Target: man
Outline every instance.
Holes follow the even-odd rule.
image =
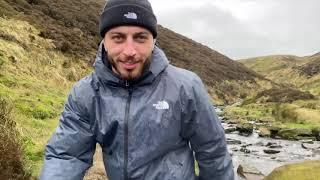
[[[157,34],[157,21],[150,4],[147,0],[109,0],[105,7],[100,20],[100,32],[103,40],[99,48],[94,66],[94,72],[77,83],[73,88],[69,96],[63,112],[56,132],[50,140],[46,148],[44,167],[41,176],[42,180],[82,179],[86,171],[92,164],[92,159],[97,142],[102,146],[105,167],[110,180],[196,180],[195,172],[194,155],[199,165],[199,180],[228,180],[234,178],[231,158],[227,151],[225,138],[223,129],[214,111],[204,86],[198,76],[191,72],[170,65],[163,51],[154,45]]]

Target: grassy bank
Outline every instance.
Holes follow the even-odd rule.
[[[267,176],[264,180],[315,180],[319,179],[320,175],[320,170],[319,172],[320,165],[320,161],[306,161],[306,162],[288,165],[283,166],[275,169],[272,173]]]
[[[238,123],[246,123],[250,121],[253,121],[261,125],[257,126],[264,127],[270,129],[276,129],[279,131],[283,129],[290,130],[309,130],[310,134],[314,129],[320,129],[320,102],[317,100],[298,100],[291,103],[277,103],[273,102],[267,103],[252,103],[244,105],[234,106],[229,106],[224,109],[224,114],[229,120]],[[292,138],[284,136],[281,138],[290,139]]]
[[[64,102],[69,90],[74,82],[85,75],[89,73],[90,69],[84,61],[70,56],[68,57],[54,50],[54,46],[50,40],[44,39],[39,36],[39,31],[27,22],[10,19],[0,18],[0,86],[0,94],[7,96],[12,100],[15,116],[16,128],[21,136],[21,140],[24,153],[25,164],[27,171],[31,172],[33,176],[38,176],[42,165],[43,157],[44,147],[57,125],[60,113],[62,110]]]

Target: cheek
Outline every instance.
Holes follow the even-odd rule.
[[[139,49],[139,53],[140,51],[141,56],[145,57],[149,57],[151,55],[153,48],[153,46],[148,46],[146,47],[142,47]]]
[[[106,48],[105,48],[108,54],[108,56],[109,56],[113,59],[117,59],[117,57],[121,55],[122,49],[118,47],[106,46]]]

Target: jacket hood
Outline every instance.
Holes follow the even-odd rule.
[[[125,81],[118,75],[111,70],[108,66],[109,66],[109,61],[105,60],[107,56],[107,52],[105,50],[103,42],[101,42],[98,49],[94,65],[94,71],[100,81],[107,84],[116,86],[120,86],[125,85]],[[163,71],[164,71],[169,64],[169,62],[167,58],[164,53],[159,47],[155,46],[153,52],[152,51],[151,61],[149,67],[144,71],[142,76],[132,82],[131,83],[135,85],[144,85],[152,83],[157,76]]]

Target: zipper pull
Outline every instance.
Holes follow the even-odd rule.
[[[125,81],[125,86],[128,88],[130,85],[129,81]]]

